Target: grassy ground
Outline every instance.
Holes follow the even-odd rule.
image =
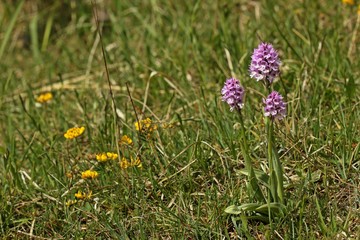
[[[356,6],[346,5],[338,1],[265,1],[99,1],[97,8],[102,39],[97,34],[91,1],[43,1],[1,1],[0,7],[0,236],[5,239],[31,238],[88,239],[101,238],[122,239],[243,239],[252,237],[258,239],[358,239],[360,235],[359,157],[360,139],[360,71],[360,41],[356,34],[359,24]],[[259,221],[237,221],[223,211],[229,205],[250,202],[246,188],[246,178],[238,172],[245,167],[239,144],[238,118],[221,100],[220,91],[226,79],[236,75],[247,90],[244,115],[254,167],[267,171],[265,129],[262,108],[262,85],[250,78],[248,72],[251,52],[262,41],[271,42],[279,52],[282,62],[282,75],[274,87],[285,96],[288,103],[288,117],[276,127],[276,137],[285,173],[287,215],[274,221],[274,229]],[[146,133],[140,135],[133,122],[149,117],[155,126]],[[64,138],[64,133],[73,126],[85,126],[82,136],[72,140]],[[94,157],[101,152],[120,152],[118,159],[100,163]],[[123,157],[135,159],[138,155],[143,167],[131,166],[123,170],[119,163]],[[81,171],[95,169],[99,175],[96,179],[81,179]],[[49,91],[53,94],[53,99],[45,103],[36,103],[39,94]],[[113,97],[110,92],[101,49],[101,41],[104,47]],[[93,195],[75,203],[75,195],[79,190]],[[132,145],[117,145],[123,134],[133,139]]]

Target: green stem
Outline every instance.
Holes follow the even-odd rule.
[[[270,191],[274,202],[278,202],[277,186],[277,182],[276,171],[275,173],[274,168],[273,149],[273,123],[271,119],[270,118],[266,118],[267,135],[268,147],[268,161],[269,169],[270,183],[269,181]]]
[[[277,181],[277,192],[279,199],[282,204],[284,204],[284,196],[283,178],[283,174],[281,162],[279,158],[278,154],[275,147],[273,145],[273,150],[274,168]],[[274,136],[272,136],[272,140],[274,143]]]
[[[241,130],[241,138],[242,138],[240,142],[241,150],[242,150],[245,162],[245,167],[248,174],[248,176],[251,188],[254,193],[257,200],[257,201],[264,202],[265,198],[258,184],[256,176],[253,168],[252,165],[249,153],[248,146],[245,133],[245,128],[242,116],[241,110],[238,111],[239,114]]]

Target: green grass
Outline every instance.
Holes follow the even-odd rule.
[[[33,238],[95,239],[233,239],[239,238],[270,239],[358,239],[360,235],[360,199],[359,195],[360,101],[359,21],[355,6],[344,5],[339,1],[295,1],[290,4],[283,1],[165,1],[102,1],[97,8],[115,106],[121,114],[115,115],[91,3],[72,1],[30,1],[6,1],[0,4],[0,235],[4,239]],[[252,202],[247,193],[245,176],[238,173],[244,168],[244,160],[240,149],[238,119],[221,100],[220,91],[225,80],[234,74],[247,90],[244,113],[250,152],[255,168],[266,170],[266,137],[262,106],[263,86],[248,76],[251,53],[261,40],[272,43],[279,51],[282,62],[282,75],[274,87],[285,96],[288,103],[288,117],[275,128],[277,144],[285,172],[286,216],[273,222],[275,231],[260,221],[248,221],[242,216],[238,221],[223,211],[228,205]],[[120,150],[127,157],[140,155],[143,168],[121,169],[117,160],[99,164],[93,157],[98,152],[117,151],[117,139],[125,133],[135,141],[132,147]],[[159,128],[149,137],[139,137],[134,125],[137,118],[152,118]],[[65,204],[79,190],[94,192],[92,198],[69,206]],[[62,135],[72,126],[85,126],[84,135],[69,141]],[[81,181],[81,172],[91,168],[99,172],[98,179]],[[36,96],[50,90],[55,97],[46,104],[36,104]],[[172,128],[164,128],[161,124],[172,124]],[[134,105],[130,100],[127,83]]]

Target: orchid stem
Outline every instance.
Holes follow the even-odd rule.
[[[248,146],[245,133],[245,128],[241,110],[238,110],[240,122],[241,130],[241,138],[242,138],[240,142],[241,150],[242,150],[245,162],[245,166],[248,176],[251,188],[255,195],[255,197],[258,201],[263,202],[265,201],[265,198],[258,184],[254,169],[253,169],[250,156],[249,153]]]

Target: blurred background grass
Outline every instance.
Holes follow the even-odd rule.
[[[344,4],[340,1],[294,1],[290,4],[281,1],[97,1],[96,6],[117,112],[115,119],[98,35],[91,1],[5,1],[0,2],[0,158],[1,204],[0,208],[1,234],[4,239],[35,237],[66,238],[173,239],[233,239],[237,238],[310,239],[356,239],[360,236],[359,183],[359,49],[357,5]],[[247,90],[245,111],[246,127],[255,166],[266,171],[265,136],[262,114],[262,85],[247,77],[251,51],[262,41],[270,42],[278,49],[282,60],[282,76],[274,87],[286,96],[289,117],[277,129],[277,137],[287,181],[288,216],[276,223],[277,232],[271,232],[268,226],[260,222],[237,223],[222,211],[229,205],[248,202],[244,176],[237,174],[243,167],[243,159],[239,147],[236,117],[220,99],[220,90],[224,81],[232,76],[239,78]],[[141,155],[143,169],[121,170],[117,161],[102,165],[93,160],[93,154],[105,151],[116,151],[116,137],[126,134],[135,141],[130,153]],[[127,82],[139,118],[149,117],[158,124],[172,124],[172,128],[159,127],[151,138],[139,140],[134,127],[136,115],[125,87]],[[69,207],[65,204],[79,189],[93,190],[94,198]],[[83,138],[70,141],[64,139],[63,133],[72,126],[86,126]],[[99,180],[80,182],[80,172],[93,167],[99,172]],[[55,97],[47,104],[38,104],[35,100],[39,93],[51,91]]]

